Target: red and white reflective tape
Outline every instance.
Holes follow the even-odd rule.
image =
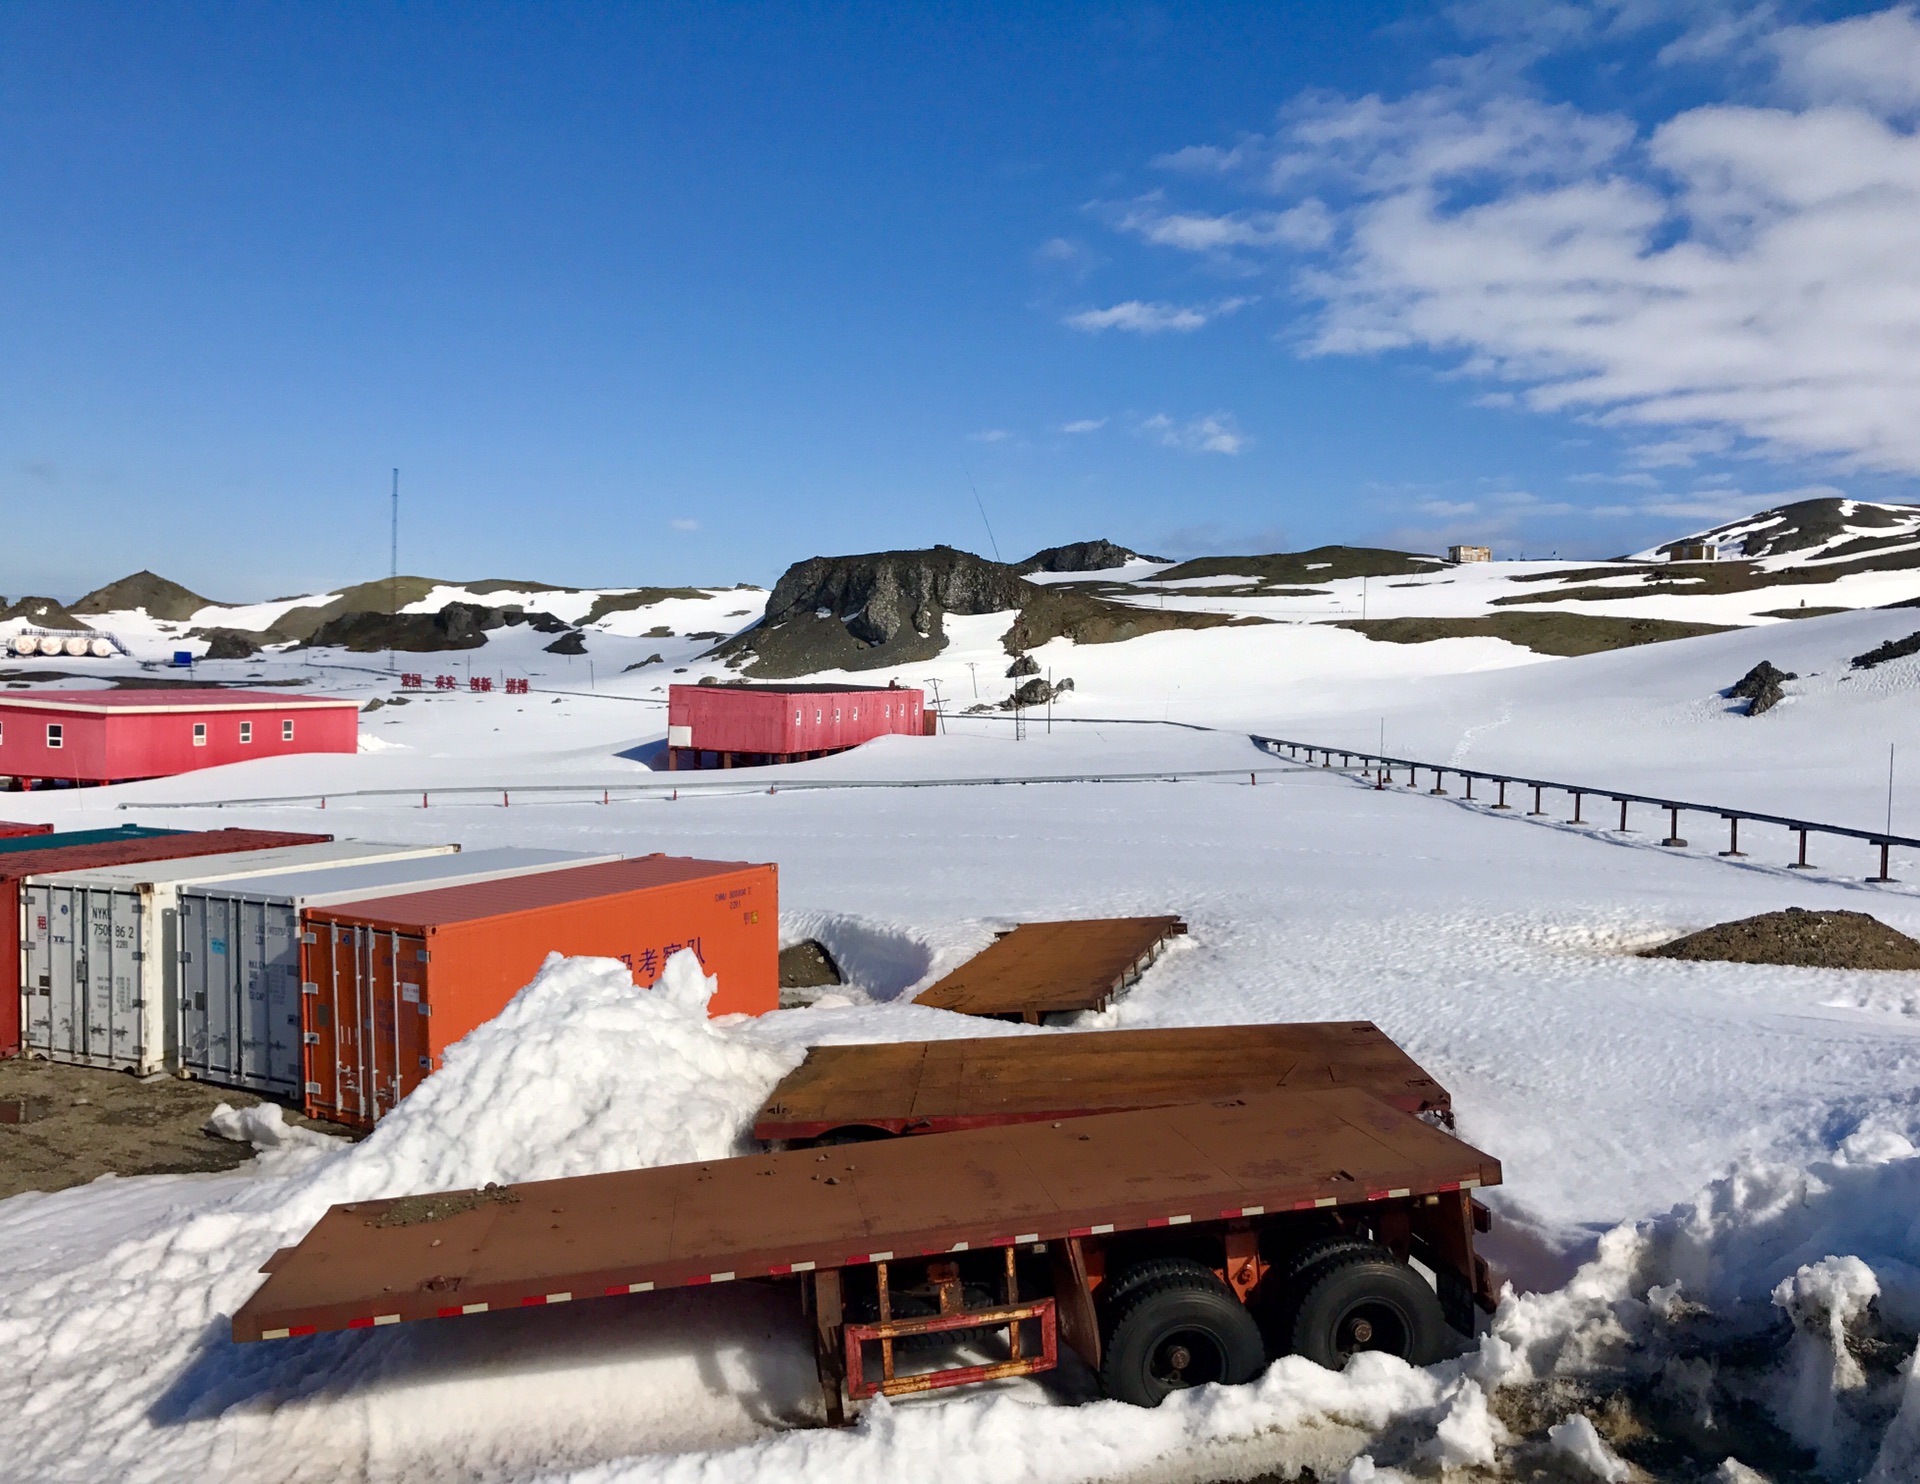
[[[618,1296],[635,1293],[648,1292],[654,1290],[654,1283],[649,1281],[635,1283],[611,1285],[604,1290],[605,1296]]]
[[[1239,1208],[1225,1209],[1220,1214],[1223,1219],[1231,1219],[1246,1216],[1257,1216],[1265,1214],[1266,1208],[1262,1205],[1250,1205]]]
[[[1110,1223],[1103,1223],[1085,1227],[1071,1228],[1069,1232],[1070,1237],[1111,1234],[1114,1230],[1114,1225]]]
[[[349,1328],[362,1328],[391,1325],[401,1322],[401,1316],[397,1314],[384,1314],[351,1319],[349,1323]]]
[[[1181,1214],[1164,1217],[1150,1218],[1148,1227],[1166,1227],[1190,1224],[1192,1219],[1191,1214]]]
[[[1013,1240],[1015,1245],[1029,1244],[1040,1242],[1039,1234],[1035,1233],[1033,1234],[1021,1234],[1016,1236]]]
[[[769,1268],[769,1274],[773,1276],[781,1276],[814,1271],[817,1265],[812,1261],[802,1261],[789,1264],[776,1264]]]
[[[555,1293],[525,1296],[521,1298],[520,1303],[524,1306],[536,1306],[569,1302],[573,1297],[571,1292],[562,1291]]]

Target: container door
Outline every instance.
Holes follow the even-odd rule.
[[[224,1064],[223,1030],[225,1019],[221,1007],[224,991],[218,972],[224,965],[224,955],[214,951],[214,943],[224,944],[224,901],[182,896],[174,922],[175,945],[171,954],[179,1028],[178,1038],[181,1067],[200,1077],[221,1083]]]
[[[27,931],[23,964],[29,975],[27,1047],[53,1060],[73,1064],[141,1068],[144,1058],[141,982],[141,903],[137,894],[79,887],[29,887],[23,897]]]
[[[253,920],[246,940],[250,949],[248,1010],[252,1017],[247,1028],[245,1070],[249,1080],[246,1085],[290,1096],[300,1096],[303,1073],[298,917],[294,908],[288,903],[264,902],[247,904]]]

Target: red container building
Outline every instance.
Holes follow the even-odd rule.
[[[352,753],[357,749],[358,704],[350,700],[259,691],[214,689],[44,690],[0,693],[0,776],[27,781],[114,782],[166,776],[255,758],[319,752]]]
[[[630,967],[637,986],[651,987],[674,952],[691,947],[718,984],[708,1013],[761,1013],[777,1008],[779,998],[777,868],[772,865],[653,856],[309,909],[301,953],[302,1027],[307,1059],[305,1107],[310,1117],[369,1127],[439,1066],[449,1045],[497,1014],[537,973],[549,953],[617,958]]]
[[[0,838],[14,838],[52,833],[52,824],[35,824],[16,822],[0,821]]]
[[[908,688],[811,685],[674,685],[669,688],[667,767],[703,767],[706,754],[714,754],[719,766],[795,761],[841,751],[885,735],[923,735],[926,719],[923,691]]]
[[[129,832],[124,838],[99,839],[63,846],[10,850],[0,854],[0,1058],[18,1055],[21,1044],[22,1012],[20,883],[24,878],[41,874],[325,842],[333,836],[239,829],[211,831],[143,834]]]

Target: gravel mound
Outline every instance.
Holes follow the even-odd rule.
[[[1711,927],[1641,953],[1643,957],[1764,964],[1835,969],[1920,970],[1920,943],[1863,913],[1789,908]]]

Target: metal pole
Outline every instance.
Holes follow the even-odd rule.
[[[1791,870],[1809,870],[1816,869],[1807,862],[1807,839],[1808,831],[1801,828],[1798,832],[1799,838],[1799,859],[1787,867]]]
[[[1053,684],[1051,680],[1051,667],[1049,666],[1046,673],[1048,689],[1048,696],[1046,706],[1046,731],[1049,736],[1051,732],[1051,707],[1053,696]]]
[[[1730,840],[1728,849],[1720,853],[1723,857],[1738,858],[1744,858],[1745,854],[1738,849],[1738,827],[1739,819],[1737,815],[1727,816],[1730,827]]]
[[[390,535],[389,630],[388,663],[389,671],[395,670],[395,644],[398,621],[397,588],[397,533],[399,490],[399,471],[396,467],[392,472]]]
[[[1660,842],[1662,846],[1678,848],[1686,846],[1687,841],[1678,836],[1677,818],[1679,811],[1678,806],[1670,806],[1670,829],[1669,836]]]

